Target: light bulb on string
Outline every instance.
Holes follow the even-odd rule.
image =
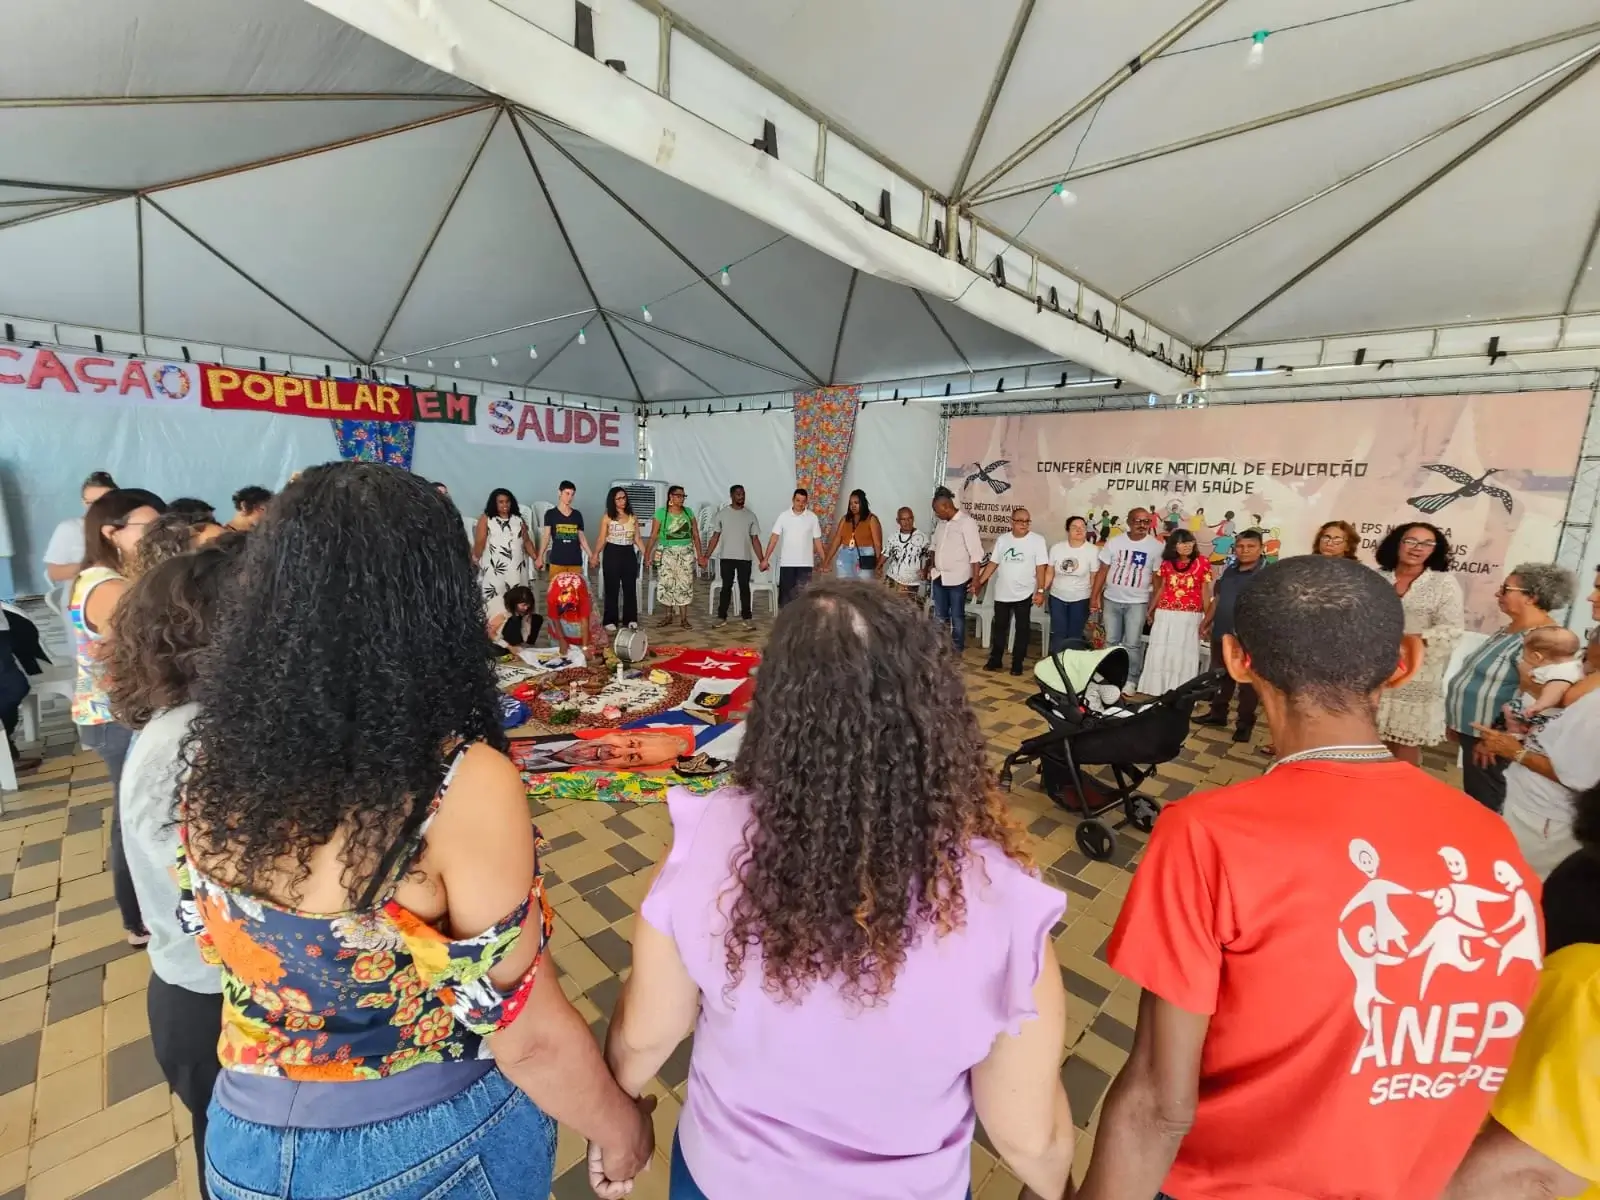
[[[429,359],[426,362],[426,366],[431,369],[434,365],[433,360]]]
[[[536,345],[530,345],[529,352],[529,358],[532,360],[536,360],[538,356]]]
[[[1077,195],[1068,188],[1064,182],[1058,182],[1052,190],[1055,196],[1064,208],[1072,208],[1077,202]]]
[[[453,362],[453,368],[459,370],[461,367],[461,363],[459,359],[455,359]]]
[[[490,355],[490,363],[492,367],[496,367],[499,365],[497,356]]]
[[[1252,35],[1246,63],[1247,69],[1255,69],[1261,66],[1264,59],[1265,46],[1270,30],[1258,30]]]
[[[731,282],[731,266],[724,266],[720,273],[720,285],[726,288],[730,286]]]
[[[579,345],[586,345],[586,330],[581,328],[580,329],[577,340]]]
[[[408,362],[408,358],[405,356],[401,356],[400,361],[401,365],[406,365]]]
[[[641,307],[642,317],[645,323],[649,324],[653,322],[653,317],[647,305]]]

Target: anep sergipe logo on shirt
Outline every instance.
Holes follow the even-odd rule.
[[[1372,843],[1357,837],[1348,844],[1350,862],[1366,879],[1345,906],[1337,933],[1338,949],[1354,978],[1352,1009],[1366,1035],[1350,1068],[1351,1075],[1373,1075],[1370,1104],[1444,1098],[1465,1087],[1497,1092],[1506,1074],[1505,1066],[1484,1064],[1485,1057],[1509,1061],[1510,1047],[1525,1023],[1520,1007],[1507,1001],[1469,998],[1494,993],[1493,980],[1512,971],[1538,972],[1543,962],[1537,906],[1517,869],[1503,859],[1492,863],[1493,888],[1478,886],[1464,853],[1448,845],[1439,849],[1439,877],[1402,884],[1385,877],[1379,852]]]

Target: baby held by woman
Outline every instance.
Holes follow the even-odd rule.
[[[1529,630],[1524,636],[1519,665],[1520,692],[1506,710],[1511,726],[1527,725],[1536,731],[1560,715],[1560,705],[1568,689],[1583,678],[1584,670],[1579,636],[1571,630],[1556,626],[1547,626]]]

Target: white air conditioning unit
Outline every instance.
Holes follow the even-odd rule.
[[[653,531],[654,512],[666,506],[669,485],[666,481],[642,479],[621,479],[612,481],[607,489],[607,495],[615,488],[622,488],[627,492],[630,506],[640,523],[640,537],[647,541]]]

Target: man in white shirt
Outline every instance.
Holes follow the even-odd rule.
[[[897,532],[886,540],[884,547],[884,571],[891,588],[919,595],[925,582],[929,542],[927,535],[915,527],[914,512],[908,507],[901,507],[897,513]]]
[[[967,596],[975,591],[976,571],[985,558],[977,522],[968,514],[957,509],[952,490],[941,486],[935,491],[932,507],[938,522],[931,540],[932,561],[929,572],[935,619],[951,625],[953,646],[958,654],[964,650],[965,634],[965,605]]]
[[[1146,622],[1154,572],[1158,567],[1164,543],[1151,534],[1152,516],[1146,508],[1135,508],[1127,516],[1127,532],[1113,537],[1102,546],[1091,595],[1090,610],[1102,614],[1107,646],[1121,644],[1129,653],[1129,681],[1138,680],[1143,658],[1143,633]]]
[[[775,548],[779,556],[779,608],[785,606],[810,580],[815,564],[824,555],[820,524],[815,513],[808,509],[809,495],[806,488],[796,488],[792,496],[791,511],[780,514],[775,522],[760,567],[763,572],[768,570]]]
[[[1001,667],[1008,627],[1015,622],[1010,674],[1021,675],[1031,630],[1030,608],[1043,606],[1046,595],[1046,578],[1050,562],[1048,547],[1042,535],[1031,531],[1031,515],[1027,509],[1017,508],[1011,514],[1011,530],[996,539],[989,561],[981,569],[978,582],[980,588],[992,582],[994,621],[986,670],[997,670]]]
[[[85,536],[83,514],[59,522],[47,545],[44,556],[46,576],[52,584],[68,582],[77,575],[85,555]],[[97,470],[88,476],[81,488],[81,498],[85,512],[97,500],[117,486],[110,473]]]

